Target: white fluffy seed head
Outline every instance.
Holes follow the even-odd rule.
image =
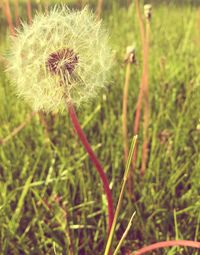
[[[150,20],[152,15],[152,5],[150,4],[145,4],[144,7],[144,13],[147,20]]]
[[[32,107],[34,110],[55,111],[62,111],[65,107],[65,100],[70,101],[79,106],[82,102],[86,102],[97,95],[98,91],[107,84],[108,80],[109,71],[112,64],[112,56],[108,41],[108,34],[102,26],[101,22],[97,21],[94,15],[86,8],[81,11],[71,11],[65,7],[60,8],[55,8],[47,15],[39,14],[35,17],[31,25],[23,24],[23,29],[17,32],[17,36],[13,38],[9,60],[9,66],[8,71],[19,96],[23,97]]]

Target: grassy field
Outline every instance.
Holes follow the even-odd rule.
[[[175,239],[200,240],[200,76],[200,10],[190,4],[182,6],[159,4],[153,8],[150,36],[149,64],[150,109],[148,166],[144,177],[140,176],[142,156],[143,131],[141,127],[138,138],[138,155],[133,182],[133,192],[135,199],[131,200],[126,192],[117,225],[113,244],[115,248],[124,231],[133,212],[137,212],[128,235],[122,246],[120,254],[128,254],[145,245],[160,241]],[[74,134],[68,113],[54,116],[45,115],[45,119],[49,126],[45,128],[38,116],[33,117],[30,123],[19,133],[0,147],[0,254],[96,254],[103,254],[107,238],[106,229],[106,201],[99,178],[87,155]],[[128,100],[128,130],[130,143],[133,136],[133,126],[142,68],[141,41],[138,21],[134,4],[128,7],[121,1],[107,1],[102,13],[102,17],[110,35],[111,44],[115,55],[115,59],[110,86],[92,102],[84,105],[77,111],[80,121],[88,138],[104,167],[109,179],[115,204],[117,203],[125,167],[124,162],[122,127],[122,98],[126,67],[124,63],[124,56],[128,45],[136,44],[137,66],[131,66],[131,77]],[[5,138],[20,124],[26,119],[31,110],[22,100],[16,97],[15,92],[5,72],[5,64],[1,59],[0,72],[0,138]],[[9,53],[9,33],[5,16],[0,8],[0,53],[2,57]],[[177,248],[173,247],[150,254],[169,254],[198,255],[200,251],[190,248]],[[26,9],[20,0],[21,19],[25,20]],[[38,8],[37,4],[33,3],[34,8]]]

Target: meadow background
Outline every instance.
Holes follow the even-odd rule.
[[[138,156],[133,181],[133,189],[134,199],[130,199],[126,191],[117,225],[113,246],[115,247],[124,231],[133,212],[137,211],[132,226],[121,248],[121,254],[127,254],[145,245],[164,240],[177,239],[200,240],[200,76],[200,1],[147,1],[153,5],[153,12],[151,24],[149,58],[150,111],[148,164],[144,178],[139,175],[142,159],[141,146],[143,142],[142,125],[138,136]],[[0,146],[0,254],[103,254],[106,242],[106,202],[101,183],[92,164],[74,133],[67,113],[62,115],[45,115],[47,126],[43,125],[37,114],[17,135]],[[105,1],[101,15],[104,23],[109,31],[112,49],[115,55],[115,64],[112,70],[110,86],[94,101],[83,106],[77,111],[80,121],[88,138],[105,169],[110,182],[115,204],[117,203],[124,171],[124,158],[122,128],[122,98],[126,67],[124,60],[127,46],[135,44],[136,50],[137,65],[131,66],[131,78],[128,97],[128,125],[129,141],[133,136],[133,126],[142,68],[141,41],[138,21],[134,4],[127,5],[127,1],[110,0]],[[15,92],[5,72],[5,62],[3,58],[9,53],[9,30],[2,8],[0,10],[0,139],[7,137],[15,127],[24,122],[31,110],[22,100],[16,97]],[[151,254],[185,254],[197,255],[199,251],[189,248],[168,248]],[[72,8],[79,8],[87,3],[95,11],[97,3],[93,1],[63,1]],[[45,1],[31,1],[33,12],[44,11]],[[19,0],[19,11],[22,21],[27,20],[25,0]],[[62,1],[48,1],[49,7]],[[14,18],[14,3],[10,0],[12,13]],[[141,7],[143,11],[143,1]]]

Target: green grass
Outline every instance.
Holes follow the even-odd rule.
[[[148,169],[144,178],[140,178],[139,171],[141,163],[142,128],[138,137],[139,149],[137,165],[134,176],[134,189],[135,201],[131,201],[125,196],[116,228],[116,236],[113,243],[115,248],[123,233],[133,212],[136,211],[132,227],[122,246],[121,255],[129,250],[133,251],[144,245],[168,239],[176,239],[200,240],[200,131],[196,129],[200,121],[200,36],[198,35],[200,26],[200,14],[195,7],[188,5],[180,7],[160,5],[154,8],[151,29],[149,71],[151,118],[149,130],[150,136]],[[37,116],[15,137],[0,148],[0,254],[69,254],[71,242],[75,254],[103,254],[106,242],[106,202],[99,179],[84,150],[75,136],[67,114],[56,115],[52,123],[51,116],[45,116],[49,126],[49,138],[51,142],[48,142],[44,128]],[[111,185],[115,203],[117,202],[124,172],[122,130],[121,116],[122,112],[122,98],[125,69],[123,62],[126,47],[135,41],[138,67],[133,67],[129,92],[128,125],[130,141],[131,142],[135,110],[140,80],[142,61],[141,57],[139,27],[133,5],[128,11],[126,7],[111,1],[103,12],[103,18],[109,30],[113,49],[116,53],[116,64],[112,70],[112,84],[95,101],[79,109],[78,115],[90,142],[106,170]],[[15,96],[15,92],[4,72],[5,67],[1,63],[0,72],[0,138],[6,137],[18,124],[22,123],[31,109]],[[9,48],[8,33],[6,33],[6,21],[1,12],[0,55],[6,54]],[[184,248],[171,248],[156,252],[156,254],[199,254],[194,249]],[[25,16],[25,10],[21,10]]]

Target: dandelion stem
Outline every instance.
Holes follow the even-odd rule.
[[[30,0],[27,0],[27,11],[28,21],[30,25],[32,22],[32,9]]]
[[[19,27],[20,23],[19,13],[18,0],[16,0],[14,1],[15,11],[15,21],[16,27]]]
[[[150,26],[150,19],[146,19],[146,30],[145,49],[144,68],[144,86],[143,90],[144,100],[144,116],[143,131],[144,129],[143,136],[143,143],[142,154],[142,158],[141,175],[143,176],[145,173],[148,157],[148,133],[149,119],[150,113],[149,108],[150,110],[149,99],[149,93],[148,74],[148,62],[149,50],[149,46]]]
[[[127,161],[128,157],[128,139],[127,122],[127,113],[128,95],[128,91],[130,80],[130,69],[131,65],[129,61],[127,64],[126,71],[124,87],[123,96],[123,106],[122,113],[123,111],[122,118],[122,126],[123,132],[124,150],[124,156],[125,162]]]
[[[139,2],[140,2],[139,0],[135,0],[135,4],[138,18],[140,29],[140,34],[143,48],[142,46],[142,53],[144,54],[145,37],[145,33],[144,22],[142,16],[140,7]]]
[[[144,22],[142,16],[140,7],[139,2],[139,0],[136,0],[135,3],[138,20],[140,28],[140,34],[142,45],[143,66],[143,71],[140,86],[139,93],[137,101],[135,116],[134,126],[133,131],[134,135],[137,135],[139,132],[140,120],[142,107],[143,95],[144,74],[144,70],[145,54],[145,31]],[[137,144],[136,146],[133,157],[132,166],[134,170],[136,162],[137,156]]]
[[[104,190],[106,195],[107,200],[108,212],[108,233],[109,233],[111,228],[114,216],[114,212],[113,205],[111,190],[110,189],[108,180],[104,171],[99,161],[93,151],[81,127],[78,120],[74,107],[72,103],[68,104],[67,105],[71,121],[77,134],[89,156],[97,171],[102,181]]]
[[[142,248],[137,251],[132,253],[131,255],[141,255],[157,249],[162,248],[176,246],[180,246],[191,247],[200,249],[200,242],[195,241],[181,240],[173,240],[171,241],[165,241],[156,243]]]
[[[8,26],[9,24],[10,33],[14,36],[16,35],[12,19],[10,8],[9,0],[5,0],[4,5],[4,10],[7,20]]]
[[[123,134],[124,152],[124,157],[125,163],[127,162],[128,158],[129,151],[128,146],[128,138],[127,121],[127,117],[128,99],[128,91],[130,82],[131,70],[131,63],[132,62],[128,61],[126,69],[125,81],[124,85],[123,98],[122,117],[122,126]],[[132,195],[133,185],[133,175],[131,171],[130,172],[128,178],[128,192],[130,196]]]
[[[143,69],[140,87],[137,103],[136,111],[135,116],[134,128],[133,130],[134,134],[138,134],[139,132],[140,124],[140,120],[142,108],[142,104],[144,101],[144,112],[143,133],[143,139],[142,154],[142,158],[141,175],[143,176],[145,172],[148,158],[148,137],[149,115],[150,115],[149,108],[149,95],[148,74],[148,56],[149,44],[150,22],[150,16],[146,17],[146,34],[145,31],[144,22],[142,16],[139,4],[139,0],[135,1],[140,26],[140,30],[142,45],[143,65]],[[133,159],[133,168],[135,168],[135,164],[137,157],[137,148],[136,148]]]
[[[98,21],[101,17],[101,15],[103,6],[104,0],[98,0],[98,4],[96,10],[96,14]]]

